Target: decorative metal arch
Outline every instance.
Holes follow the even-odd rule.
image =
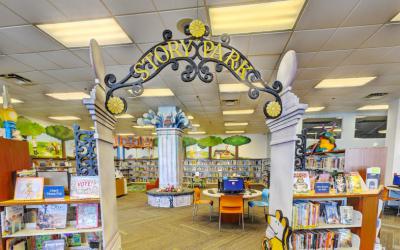
[[[282,90],[282,82],[276,81],[270,86],[263,80],[260,73],[241,52],[229,45],[230,39],[228,35],[222,35],[220,38],[221,42],[213,41],[204,37],[209,35],[209,27],[204,25],[200,20],[194,20],[188,25],[186,25],[184,30],[188,38],[177,40],[172,40],[172,32],[165,29],[162,35],[164,41],[157,44],[144,53],[137,63],[131,66],[128,74],[118,82],[114,74],[108,74],[105,78],[105,83],[109,89],[106,96],[106,107],[108,111],[115,115],[126,112],[127,106],[126,100],[122,97],[114,96],[115,91],[122,88],[131,88],[133,96],[139,96],[144,92],[143,84],[152,79],[165,68],[170,64],[173,71],[177,71],[180,66],[179,62],[184,62],[185,66],[181,74],[182,81],[187,82],[193,81],[197,77],[202,81],[206,83],[212,82],[214,78],[214,74],[210,71],[210,63],[215,64],[215,71],[220,72],[225,68],[241,82],[249,86],[248,96],[252,99],[256,99],[260,96],[260,91],[271,94],[275,99],[271,101],[266,101],[263,110],[266,118],[276,118],[280,116],[282,112],[282,103],[279,94]],[[254,83],[261,83],[263,87],[256,87]]]

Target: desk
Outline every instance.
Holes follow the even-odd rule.
[[[247,190],[243,193],[238,193],[243,195],[243,199],[253,199],[261,196],[262,194],[262,192],[258,190],[252,189],[248,190]],[[203,190],[203,195],[214,198],[220,198],[220,197],[225,194],[223,193],[218,192],[218,188],[209,188],[211,189],[207,189]]]

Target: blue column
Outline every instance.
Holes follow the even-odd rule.
[[[3,124],[3,126],[5,130],[5,138],[8,139],[12,139],[13,136],[12,135],[13,132],[16,128],[16,123],[12,121],[4,121]]]

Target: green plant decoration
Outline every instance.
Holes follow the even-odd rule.
[[[222,143],[223,141],[221,137],[213,136],[209,136],[198,140],[197,143],[201,148],[205,148],[208,147],[209,149],[209,159],[213,158],[212,157],[212,147],[216,146]]]
[[[22,137],[23,136],[25,139],[29,136],[31,136],[33,140],[38,136],[44,133],[45,133],[45,128],[39,124],[35,122],[33,122],[27,118],[23,116],[19,116],[17,121],[16,126],[17,130],[19,130]]]
[[[224,139],[223,142],[224,143],[228,145],[235,146],[235,158],[238,159],[239,157],[239,146],[241,146],[247,144],[251,142],[251,140],[249,137],[238,135],[233,135],[235,136],[231,136]]]
[[[191,137],[183,137],[182,142],[183,142],[184,152],[184,158],[186,159],[187,157],[186,152],[186,148],[190,146],[194,145],[198,142],[197,141],[195,138]]]
[[[62,157],[65,158],[66,158],[65,142],[74,139],[74,135],[73,130],[67,127],[60,125],[52,125],[47,127],[46,128],[46,134],[57,139],[61,140],[62,144]]]

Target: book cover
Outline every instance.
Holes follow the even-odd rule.
[[[348,178],[349,191],[352,193],[361,193],[363,190],[363,186],[365,186],[365,184],[358,172],[351,172],[348,177]]]
[[[23,206],[12,206],[10,207],[5,207],[5,220],[4,225],[5,223],[4,229],[5,235],[9,235],[19,231],[23,229],[23,218],[24,210]]]
[[[56,239],[54,240],[50,240],[44,241],[43,246],[43,250],[64,250],[65,248],[65,240],[63,239]]]
[[[99,218],[98,204],[78,204],[76,210],[76,227],[79,228],[95,228],[99,226],[98,222]]]
[[[1,212],[0,213],[1,229],[1,234],[2,236],[6,236],[7,235],[5,229],[6,231],[5,224],[6,226],[5,219],[5,211],[3,211]]]
[[[293,185],[294,193],[308,193],[310,190],[310,182],[309,173],[306,171],[295,171],[294,174],[294,183]]]
[[[346,193],[347,191],[347,184],[345,176],[342,174],[338,174],[335,178],[335,182],[334,182],[336,193]]]
[[[47,200],[64,200],[65,198],[65,193],[64,186],[46,186],[48,185],[44,186],[44,199]]]
[[[17,177],[16,182],[14,195],[14,199],[17,200],[40,200],[43,198],[43,194],[44,178],[40,177]]]
[[[349,225],[353,224],[354,221],[353,216],[353,207],[351,206],[341,206],[339,207],[340,213],[340,223],[342,224]]]
[[[70,195],[71,199],[76,199],[95,198],[99,198],[99,190],[100,192],[99,181],[98,176],[72,176],[71,179],[70,191]]]
[[[366,177],[366,184],[368,189],[378,189],[380,181],[381,171],[382,170],[378,167],[369,167],[371,168],[367,168]]]
[[[68,205],[66,204],[53,204],[49,205],[41,205],[38,210],[38,216],[37,227],[40,229],[57,229],[64,228],[66,227],[67,209]]]

